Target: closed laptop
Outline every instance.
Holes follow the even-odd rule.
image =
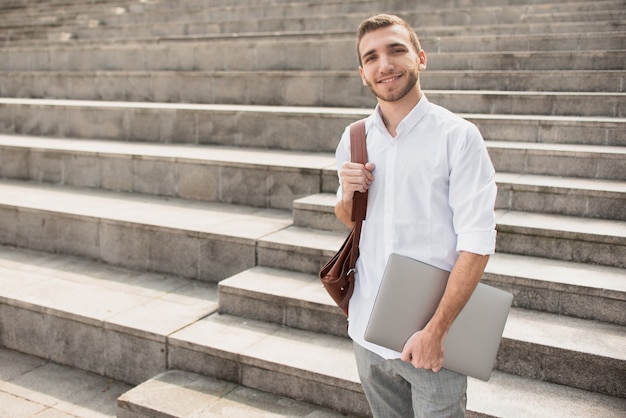
[[[449,272],[416,260],[393,253],[389,258],[365,334],[365,340],[401,352],[405,343],[411,335],[425,326],[432,317],[445,290]],[[444,368],[486,381],[490,377],[513,298],[512,294],[480,282],[472,295],[453,323],[444,342]]]

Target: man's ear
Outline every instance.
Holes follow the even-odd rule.
[[[426,70],[427,64],[427,59],[424,50],[421,50],[418,54],[419,61],[418,66],[418,70],[420,71],[422,71]]]
[[[365,78],[364,75],[362,66],[359,66],[359,73],[361,77],[363,86],[367,86],[367,83]]]

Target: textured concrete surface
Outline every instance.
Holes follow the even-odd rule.
[[[0,415],[4,418],[28,418],[32,417],[51,418],[63,418],[78,417],[85,418],[116,417],[116,399],[131,388],[129,385],[107,378],[50,362],[40,358],[0,348]]]

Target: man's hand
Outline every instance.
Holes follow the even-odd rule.
[[[426,329],[413,334],[406,343],[401,354],[401,360],[411,363],[415,368],[421,368],[437,372],[442,368],[444,356],[443,338],[434,334]]]
[[[375,168],[374,164],[370,163],[362,164],[350,162],[344,163],[339,171],[339,175],[341,180],[343,194],[342,199],[345,203],[351,202],[355,191],[364,192],[370,187],[374,179],[372,172]]]
[[[335,215],[349,228],[353,227],[352,218],[352,203],[355,190],[362,193],[367,191],[374,180],[372,172],[375,168],[374,164],[370,163],[362,164],[350,162],[345,162],[339,171],[342,188],[342,200],[335,205]]]
[[[479,282],[487,264],[489,256],[476,254],[470,252],[462,251],[448,279],[446,289],[435,313],[424,329],[413,334],[406,343],[401,354],[401,360],[410,362],[417,368],[429,369],[437,373],[442,368],[444,356],[444,348],[443,344],[448,331],[454,320],[465,305]]]

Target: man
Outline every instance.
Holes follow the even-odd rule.
[[[362,81],[377,98],[378,105],[366,122],[368,161],[365,165],[350,162],[349,131],[344,132],[336,152],[340,184],[335,212],[342,222],[350,227],[353,193],[369,191],[366,219],[363,224],[354,293],[349,304],[349,333],[354,343],[359,374],[369,403],[375,417],[457,417],[465,414],[467,377],[442,368],[444,354],[443,341],[452,323],[473,292],[495,247],[495,223],[494,206],[496,194],[494,171],[481,135],[475,126],[439,106],[429,103],[420,86],[419,74],[426,69],[427,59],[416,35],[407,23],[395,16],[379,15],[362,22],[358,29],[357,50]],[[424,329],[411,335],[401,354],[365,341],[364,333],[388,258],[391,253],[398,253],[450,271],[448,284],[434,316]]]

